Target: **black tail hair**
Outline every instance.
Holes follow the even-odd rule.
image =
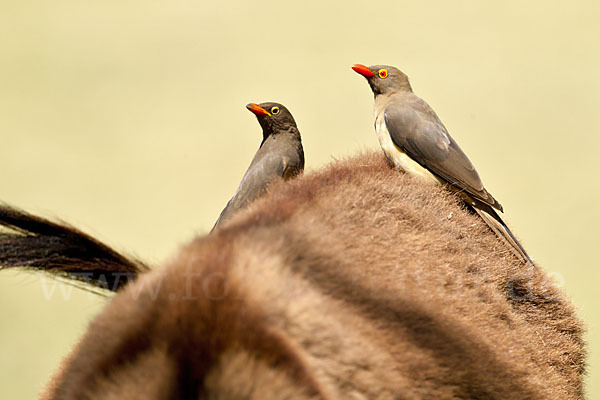
[[[56,277],[84,283],[91,286],[115,292],[150,268],[138,260],[127,258],[109,247],[77,229],[66,224],[52,222],[6,205],[0,205],[0,226],[8,228],[8,232],[0,232],[0,270],[12,267],[19,267],[31,270],[46,272]]]

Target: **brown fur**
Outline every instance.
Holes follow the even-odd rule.
[[[443,189],[427,186],[387,166],[383,155],[363,155],[273,187],[270,192],[211,235],[196,239],[167,265],[144,274],[121,291],[94,322],[45,395],[49,400],[163,399],[581,399],[585,357],[581,323],[576,317],[573,309],[540,268],[522,264],[479,218],[463,208],[460,200]]]

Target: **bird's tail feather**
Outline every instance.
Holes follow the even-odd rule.
[[[523,261],[535,265],[521,244],[501,218],[493,208],[485,204],[478,204],[472,207],[494,233],[500,238],[508,243],[512,251]]]
[[[142,262],[125,257],[109,247],[77,229],[61,223],[56,223],[8,206],[0,205],[0,227],[6,228],[0,231],[0,270],[17,267],[48,273],[58,278],[62,278],[79,286],[83,283],[84,288],[117,291],[129,281],[135,279],[140,274],[149,270]]]

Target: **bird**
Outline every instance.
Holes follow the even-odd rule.
[[[255,114],[263,132],[263,139],[255,155],[243,177],[235,193],[219,216],[211,232],[230,218],[236,213],[266,193],[269,185],[280,179],[288,180],[295,177],[303,172],[305,161],[300,132],[292,115],[288,109],[281,104],[273,102],[267,102],[259,104],[251,103],[246,105],[247,109]]]
[[[503,212],[503,207],[485,188],[480,177],[472,163],[451,136],[433,109],[423,100],[414,94],[407,75],[393,66],[381,65],[366,66],[361,64],[354,64],[351,69],[366,78],[374,94],[375,101],[374,108],[375,128],[379,142],[389,162],[396,168],[403,170],[408,174],[431,184],[447,186],[459,195],[483,220],[496,235],[507,241],[514,253],[524,262],[533,263],[526,251],[496,211]]]

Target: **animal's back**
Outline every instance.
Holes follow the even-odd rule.
[[[582,327],[572,307],[552,285],[542,270],[520,263],[478,217],[461,208],[461,201],[441,188],[428,186],[388,167],[382,155],[364,155],[274,186],[269,194],[235,216],[225,228],[191,242],[169,265],[146,274],[119,294],[95,321],[47,395],[57,399],[318,399],[581,399],[584,362]]]

